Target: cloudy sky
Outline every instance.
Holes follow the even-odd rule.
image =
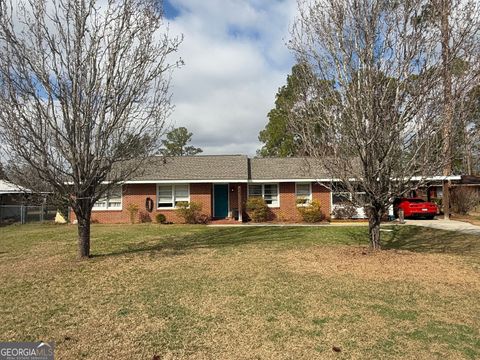
[[[294,61],[291,52],[286,48],[285,44],[289,37],[288,31],[293,21],[296,10],[296,0],[169,0],[164,3],[166,17],[169,23],[171,34],[184,34],[184,40],[179,53],[186,65],[174,73],[172,82],[173,102],[176,107],[171,119],[175,127],[184,126],[194,133],[192,143],[203,148],[205,154],[234,154],[239,153],[253,155],[260,145],[257,139],[259,131],[264,128],[267,121],[266,115],[274,105],[275,94],[278,88],[283,85]]]

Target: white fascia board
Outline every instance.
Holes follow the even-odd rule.
[[[459,175],[451,175],[449,176],[440,176],[422,177],[416,176],[418,177],[413,177],[409,180],[417,181],[424,180],[431,180],[429,181],[436,180],[442,181],[445,180],[461,180],[461,176]]]
[[[182,179],[172,180],[130,180],[118,183],[122,184],[169,184],[180,183],[178,184],[187,183],[257,183],[274,183],[297,182],[341,182],[341,179],[333,178],[327,178],[315,179],[311,178],[309,179],[255,179],[251,180],[241,179],[232,179],[210,180],[186,180]],[[455,175],[453,176],[449,176],[413,177],[409,180],[414,181],[427,180],[431,181],[438,180],[436,181],[447,180],[461,180],[461,175]],[[73,185],[73,182],[66,182],[67,185]],[[108,184],[108,181],[104,181],[103,184]],[[348,181],[356,181],[353,178]]]
[[[244,179],[242,180],[235,179],[231,180],[230,179],[226,179],[224,180],[134,180],[126,181],[123,183],[128,184],[174,184],[178,183],[180,184],[185,183],[183,184],[190,183],[219,183],[223,184],[228,183],[247,183],[248,181]]]
[[[303,183],[308,182],[323,182],[340,181],[335,179],[325,178],[327,179],[261,179],[249,180],[248,183],[276,183],[295,182]]]

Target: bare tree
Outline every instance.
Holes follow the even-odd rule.
[[[330,83],[330,87],[323,87],[322,92],[329,102],[316,102],[321,106],[314,110],[318,116],[291,116],[290,127],[307,151],[331,173],[332,178],[340,180],[345,189],[353,194],[355,202],[364,206],[369,219],[369,230],[372,249],[380,249],[380,223],[394,199],[425,182],[428,176],[439,173],[445,164],[442,155],[441,98],[442,71],[438,66],[441,55],[433,34],[418,18],[423,2],[417,1],[394,2],[379,0],[362,1],[354,0],[319,0],[299,3],[299,16],[293,27],[291,46],[300,60],[309,64],[315,76]],[[307,78],[304,83],[312,84]]]
[[[181,60],[170,63],[167,57],[178,49],[182,38],[170,38],[162,18],[162,12],[157,1],[149,0],[30,0],[10,3],[4,0],[0,2],[0,124],[5,150],[9,158],[9,168],[21,173],[24,168],[34,169],[41,180],[45,181],[70,204],[78,220],[79,257],[84,258],[90,256],[90,227],[91,211],[95,202],[138,171],[148,156],[158,151],[165,121],[171,110],[169,84],[172,69],[180,64]]]

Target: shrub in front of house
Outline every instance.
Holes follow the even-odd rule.
[[[164,214],[158,213],[160,214],[156,214],[155,218],[157,223],[161,224],[165,224],[166,222],[166,216]]]
[[[311,223],[321,222],[321,221],[325,220],[325,215],[322,210],[320,202],[314,200],[311,203],[303,205],[303,204],[297,208],[304,222]]]
[[[456,187],[451,193],[451,198],[452,208],[453,212],[458,214],[465,215],[476,208],[480,202],[480,194],[478,190],[474,188],[460,187]]]
[[[131,224],[134,224],[138,213],[139,209],[138,205],[131,203],[126,208],[129,214]]]
[[[262,197],[250,197],[246,203],[246,207],[247,213],[251,220],[255,222],[264,222],[268,220],[269,209],[267,204]]]
[[[355,206],[351,203],[347,202],[347,203],[338,204],[334,209],[332,213],[332,216],[336,219],[342,219],[344,220],[353,218],[357,213],[357,210]]]
[[[189,202],[180,202],[176,204],[177,209],[176,210],[177,214],[183,219],[185,224],[205,224],[209,222],[209,217],[201,212],[202,210],[202,204],[194,202],[187,203]]]
[[[139,214],[139,219],[140,223],[150,223],[152,220],[148,212],[142,211],[140,211]]]

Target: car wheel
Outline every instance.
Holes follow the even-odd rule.
[[[435,216],[436,215],[427,215],[426,218],[428,220],[433,220]]]

